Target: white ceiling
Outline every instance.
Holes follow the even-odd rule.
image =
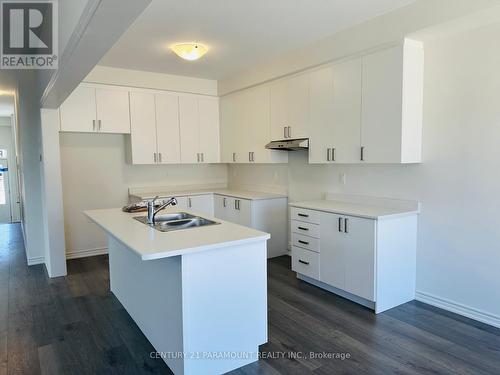
[[[329,35],[413,2],[415,0],[153,0],[151,4],[114,46],[101,60],[100,65],[213,79],[222,79],[295,48],[299,48]],[[211,49],[201,60],[190,62],[179,59],[167,47],[173,43],[193,41],[207,44]]]

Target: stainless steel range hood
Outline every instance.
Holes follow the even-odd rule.
[[[290,151],[307,150],[309,146],[309,142],[308,138],[302,138],[298,139],[294,139],[274,141],[271,142],[266,145],[266,149],[268,149]]]

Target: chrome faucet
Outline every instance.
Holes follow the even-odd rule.
[[[150,224],[155,224],[155,217],[158,212],[162,210],[166,207],[170,205],[174,206],[177,205],[177,200],[174,196],[167,201],[162,204],[159,208],[155,209],[155,202],[159,197],[160,196],[156,196],[156,197],[152,199],[147,201],[147,223]]]

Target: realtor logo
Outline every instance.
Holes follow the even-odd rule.
[[[39,1],[33,0],[29,2],[19,1],[3,1],[1,3],[1,44],[0,65],[1,69],[57,69],[58,56],[57,23],[57,4],[56,0]]]

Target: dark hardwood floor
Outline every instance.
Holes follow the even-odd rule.
[[[500,374],[500,330],[476,322],[417,302],[410,303],[376,316],[371,311],[351,302],[297,280],[291,271],[288,256],[269,260],[268,267],[269,342],[261,348],[262,360],[232,372],[233,375],[268,374]],[[170,374],[169,370],[162,360],[149,358],[153,348],[109,290],[107,256],[102,256],[68,261],[68,277],[48,279],[43,265],[27,267],[19,225],[0,225],[0,375],[13,374]],[[333,355],[337,358],[324,358]]]

